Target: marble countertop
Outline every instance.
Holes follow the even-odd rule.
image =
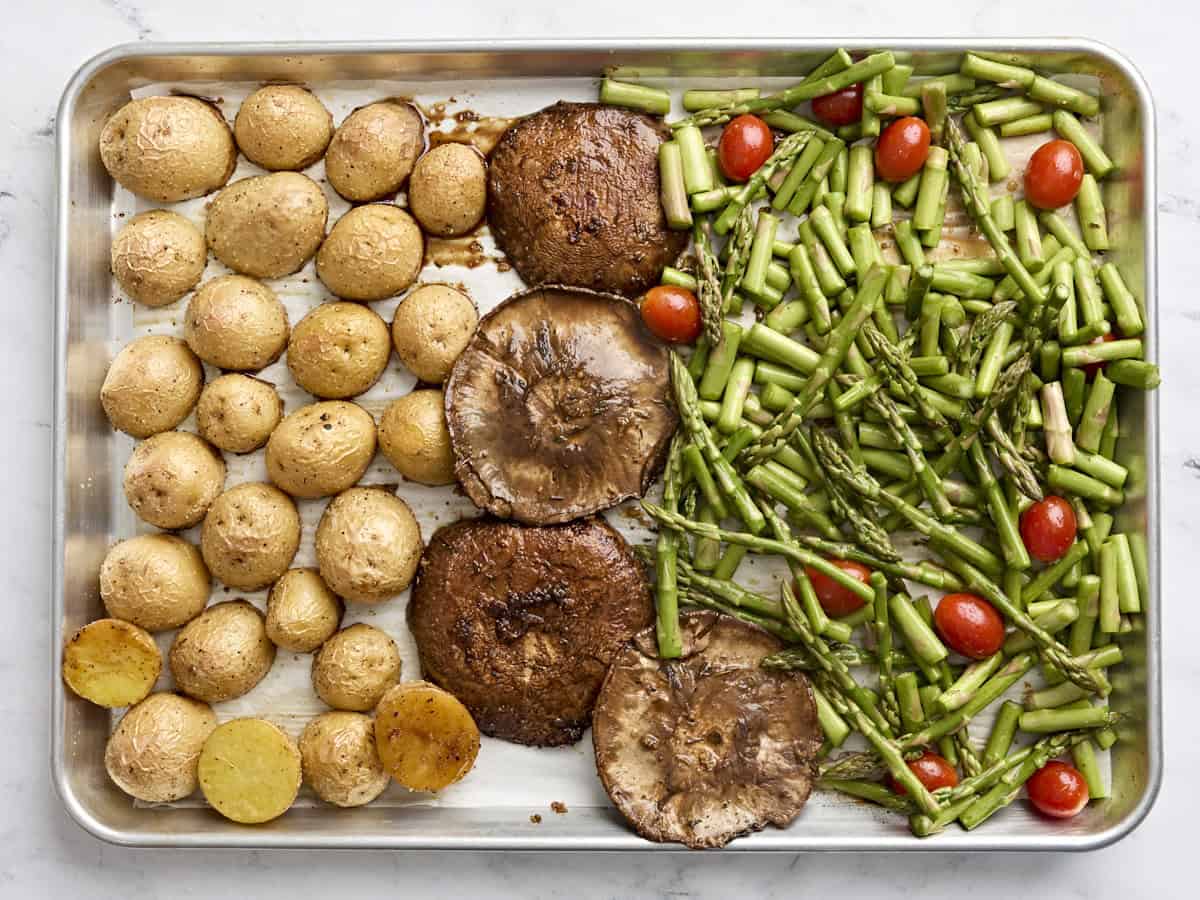
[[[0,897],[223,897],[231,889],[254,898],[290,897],[336,878],[340,894],[363,896],[372,890],[411,895],[441,885],[466,896],[820,896],[836,890],[849,897],[919,896],[925,900],[970,892],[980,900],[1013,896],[1013,878],[1021,879],[1021,891],[1049,897],[1182,896],[1190,880],[1195,797],[1200,796],[1200,731],[1193,698],[1200,685],[1200,608],[1187,588],[1200,580],[1200,560],[1189,518],[1200,510],[1200,415],[1186,412],[1200,387],[1200,362],[1192,345],[1200,346],[1200,252],[1200,166],[1200,115],[1186,66],[1195,55],[1193,7],[1180,1],[1136,6],[1111,0],[991,3],[978,0],[883,5],[855,0],[821,4],[802,2],[736,8],[711,0],[677,4],[614,0],[588,5],[533,1],[509,4],[356,2],[335,5],[283,0],[64,0],[43,4],[13,1],[6,6],[0,46],[8,75],[0,83],[0,262],[5,297],[0,306],[0,378],[9,413],[0,469],[0,551],[7,607],[27,626],[0,629],[0,714],[11,724],[0,767]],[[112,44],[135,41],[646,36],[654,36],[1085,35],[1120,49],[1143,71],[1156,97],[1159,129],[1160,360],[1167,375],[1161,398],[1165,634],[1166,780],[1156,806],[1139,830],[1112,848],[1086,855],[952,856],[943,854],[800,856],[437,854],[135,851],[108,846],[83,833],[63,812],[50,784],[47,747],[51,429],[51,342],[54,113],[63,85],[80,62]]]

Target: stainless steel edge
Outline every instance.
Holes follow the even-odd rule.
[[[1072,51],[1098,57],[1122,73],[1137,94],[1142,120],[1145,287],[1149,319],[1148,356],[1157,359],[1156,131],[1153,101],[1146,82],[1131,62],[1107,45],[1085,39],[973,38],[901,39],[867,37],[850,40],[766,38],[571,39],[365,42],[155,43],[115,46],[84,63],[66,86],[59,106],[56,151],[58,187],[55,252],[53,461],[52,612],[49,638],[51,647],[51,777],[68,813],[84,830],[109,843],[136,846],[272,848],[393,849],[653,850],[673,853],[681,848],[648,843],[630,832],[463,835],[360,835],[328,831],[300,835],[270,828],[171,832],[115,828],[99,820],[74,792],[66,770],[67,736],[63,727],[66,698],[60,674],[65,598],[65,481],[67,474],[67,344],[69,297],[68,223],[71,212],[67,187],[71,172],[71,114],[90,79],[116,63],[154,56],[284,56],[475,52],[559,54],[573,52],[610,53],[692,51],[827,52],[840,47],[952,52],[967,49],[1037,52]],[[1148,540],[1152,553],[1152,594],[1146,617],[1146,700],[1147,783],[1136,806],[1112,827],[1095,833],[1054,835],[989,834],[986,828],[953,841],[913,839],[901,830],[888,837],[829,834],[798,840],[785,831],[768,831],[733,845],[727,852],[826,850],[1092,850],[1122,839],[1141,823],[1152,807],[1162,783],[1161,602],[1162,567],[1159,510],[1158,398],[1151,393],[1146,407],[1147,505]],[[611,819],[615,812],[595,810],[595,821]],[[587,827],[588,811],[579,816]]]

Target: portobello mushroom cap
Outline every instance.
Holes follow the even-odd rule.
[[[654,620],[653,599],[642,567],[621,535],[599,516],[557,526],[529,527],[484,517],[444,526],[435,534],[424,552],[407,612],[410,629],[418,646],[424,677],[455,695],[468,709],[483,733],[518,743],[541,747],[577,742],[590,721],[593,705],[611,660],[634,634]]]
[[[806,802],[817,776],[817,754],[823,738],[810,685],[803,673],[770,671],[760,667],[761,658],[782,648],[780,642],[761,628],[711,611],[681,615],[683,655],[677,660],[659,660],[654,627],[641,631],[613,661],[600,691],[593,717],[593,738],[598,774],[611,800],[642,837],[658,842],[680,842],[691,848],[720,847],[740,835],[771,825],[782,828],[793,820]]]
[[[678,419],[671,397],[667,349],[645,329],[636,305],[620,297],[551,285],[514,295],[485,316],[454,366],[445,387],[445,408],[458,478],[473,503],[495,515],[531,524],[560,523],[610,507],[625,499],[644,494],[660,470]]]
[[[527,285],[568,284],[636,296],[658,283],[664,266],[672,264],[687,245],[688,233],[668,229],[660,201],[657,156],[660,144],[671,136],[660,119],[624,109],[596,104],[560,102],[519,120],[507,129],[490,156],[487,206],[490,231]]]

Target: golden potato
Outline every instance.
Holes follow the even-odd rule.
[[[357,203],[376,200],[397,192],[410,173],[424,146],[424,126],[421,116],[411,104],[395,100],[384,100],[356,109],[344,120],[335,133],[326,154],[325,167],[329,184],[345,199]]]
[[[226,471],[225,464],[218,451],[198,436],[187,432],[167,431],[152,436],[135,447],[124,469],[124,491],[129,504],[141,519],[156,527],[168,530],[188,528],[200,521],[223,488]]]
[[[474,334],[479,318],[476,308],[470,298],[462,292],[444,284],[423,284],[407,295],[396,310],[391,328],[393,343],[400,360],[419,380],[432,384],[441,384],[446,380],[455,362]]]
[[[101,161],[114,180],[137,195],[161,202],[175,202],[202,196],[225,184],[234,171],[237,153],[230,130],[221,113],[210,104],[194,97],[169,96],[134,99],[122,106],[105,124],[99,140]]]
[[[241,599],[214,604],[185,626],[176,634],[168,655],[169,665],[177,688],[192,697],[210,703],[225,701],[244,695],[264,678],[274,662],[275,648],[266,635],[262,614],[251,604]]]
[[[259,824],[281,816],[293,804],[301,786],[302,770],[300,752],[289,736],[275,724],[261,719],[241,718],[224,723],[214,730],[202,748],[197,769],[200,786],[207,802],[219,813],[232,821],[244,824]]]
[[[243,374],[231,373],[219,377],[206,386],[201,393],[196,409],[197,428],[201,436],[222,450],[235,453],[248,453],[264,445],[283,415],[283,403],[274,386],[264,381]]]
[[[223,493],[214,501],[205,517],[201,535],[201,552],[211,573],[227,586],[246,591],[258,590],[274,582],[286,572],[299,546],[301,530],[299,513],[291,498],[273,485],[262,483],[242,483]]]
[[[370,414],[355,404],[347,401],[325,401],[305,406],[286,416],[273,432],[266,446],[266,463],[270,481],[294,497],[312,499],[338,493],[356,483],[369,466],[376,450],[376,426]]]
[[[375,744],[373,719],[357,712],[331,711],[314,718],[306,727],[299,742],[304,778],[323,801],[341,807],[357,807],[371,802],[385,790],[390,778],[382,767]]]
[[[287,364],[298,385],[315,396],[326,399],[345,399],[365,392],[377,381],[386,368],[391,353],[391,343],[387,325],[377,313],[361,304],[344,302],[330,302],[314,307],[294,328],[288,345]]]
[[[124,792],[144,802],[165,803],[185,798],[194,792],[198,783],[197,768],[202,746],[216,727],[216,717],[208,704],[172,693],[165,692],[151,694],[124,714],[108,741],[105,752],[105,767],[111,779]]]
[[[315,163],[324,153],[333,135],[332,117],[328,110],[312,92],[300,86],[275,84],[262,87],[252,93],[241,105],[235,118],[234,133],[239,149],[251,161],[268,170],[299,170]]]
[[[136,438],[144,438],[174,428],[185,419],[195,405],[204,384],[204,372],[200,361],[184,342],[177,338],[163,335],[151,335],[135,339],[121,350],[110,365],[100,392],[101,404],[113,427]]]
[[[480,748],[480,732],[466,707],[451,694],[427,682],[409,682],[392,687],[379,702],[376,709],[375,730],[377,750],[385,770],[402,785],[416,791],[438,791],[463,778],[473,766]]]
[[[315,541],[315,551],[321,575],[330,588],[345,600],[367,604],[381,602],[407,589],[414,576],[423,549],[418,523],[406,503],[387,489],[359,487],[341,492],[326,508],[318,525]]]
[[[132,705],[140,701],[149,694],[161,671],[162,658],[151,634],[137,626],[119,619],[107,618],[92,622],[78,630],[68,641],[64,649],[62,669],[65,682],[79,696],[99,706],[113,708]]]
[[[387,690],[400,681],[401,659],[396,644],[386,633],[368,624],[359,623],[337,632],[323,644],[313,658],[312,680],[315,691],[324,702],[333,708],[360,712],[372,709]]]
[[[175,535],[155,533],[141,535],[119,542],[109,550],[101,567],[99,579],[101,597],[109,616],[127,621],[152,632],[177,628],[196,617],[208,603],[211,587],[210,576],[199,551],[193,544]]]
[[[332,293],[346,299],[362,301],[380,300],[396,295],[412,284],[422,267],[424,254],[424,240],[418,225],[407,212],[391,204],[373,203],[352,209],[336,222],[317,254],[316,267],[319,278]]]
[[[289,334],[289,324],[286,309],[269,287],[251,278],[238,275],[225,275],[205,282],[189,301],[184,318],[184,336],[191,350],[204,361],[218,368],[239,371],[257,371],[274,362],[285,349]]]
[[[326,585],[315,568],[300,568],[287,571],[273,586],[268,598],[266,620],[267,636],[279,647],[301,653],[312,652],[333,635],[340,624],[343,612],[342,602]]]
[[[429,485],[451,484],[455,481],[453,452],[445,418],[443,391],[429,389],[415,391],[390,403],[382,417],[377,431],[380,449],[401,475],[413,481]]]
[[[408,190],[409,208],[424,230],[434,235],[446,237],[467,234],[483,219],[487,196],[485,163],[481,154],[469,144],[450,142],[432,148],[417,161],[411,175]]]
[[[204,237],[198,228],[178,213],[164,210],[151,210],[135,216],[124,225],[112,242],[111,253],[111,269],[119,285],[131,299],[150,307],[161,307],[177,301],[200,282],[207,260],[207,249]]]
[[[305,175],[293,172],[278,172],[272,174],[241,179],[224,188],[211,203],[207,212],[205,233],[208,245],[216,258],[236,272],[260,278],[278,278],[298,271],[316,252],[324,238],[329,205],[320,187]]]

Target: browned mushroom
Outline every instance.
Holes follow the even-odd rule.
[[[424,676],[459,697],[484,733],[519,743],[542,746],[566,744],[578,740],[590,721],[593,704],[611,659],[635,633],[653,621],[653,600],[641,566],[620,534],[598,516],[560,526],[532,527],[489,519],[464,520],[439,529],[425,550],[408,608],[409,625],[418,647]]]
[[[474,504],[499,516],[537,525],[562,522],[608,508],[627,498],[643,494],[659,471],[678,419],[670,398],[667,349],[645,330],[635,304],[619,297],[575,289],[547,287],[512,296],[486,316],[455,364],[445,388],[446,417],[456,461],[455,472]]]
[[[782,647],[779,641],[760,628],[717,613],[701,612],[682,615],[683,654],[679,660],[660,661],[653,627],[642,632],[616,657],[604,682],[594,711],[593,736],[598,773],[611,800],[642,836],[653,841],[677,841],[693,848],[720,847],[738,836],[771,825],[782,828],[794,819],[808,798],[817,772],[816,757],[822,738],[811,688],[804,674],[764,670],[760,659]]]
[[[668,230],[660,202],[657,157],[659,145],[669,137],[669,129],[658,119],[624,109],[597,105],[560,102],[518,121],[505,132],[490,157],[488,184],[488,222],[497,242],[528,285],[567,284],[637,296],[658,282],[664,266],[671,264],[687,245],[687,232]]]

